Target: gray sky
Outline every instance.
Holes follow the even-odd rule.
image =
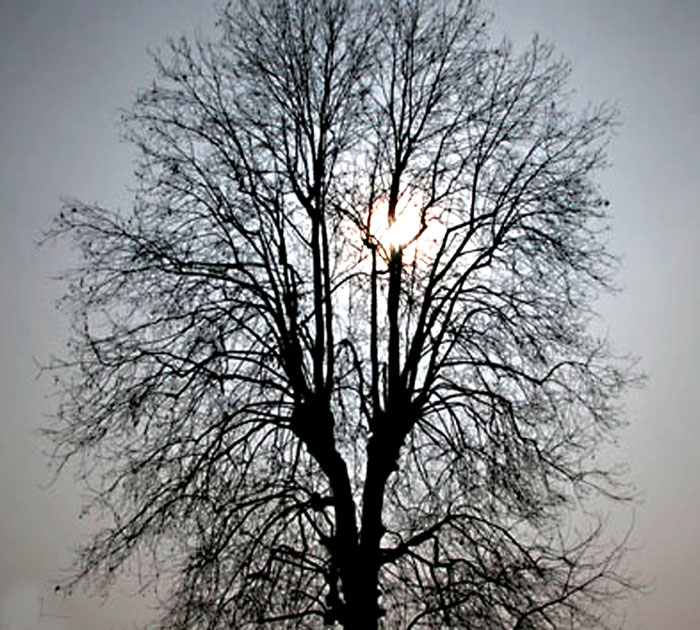
[[[36,431],[56,402],[47,398],[49,379],[38,379],[35,362],[61,350],[67,323],[53,308],[61,287],[47,279],[70,260],[60,248],[37,248],[34,244],[66,195],[113,205],[128,206],[132,150],[118,141],[117,108],[130,105],[137,87],[147,85],[154,72],[145,49],[162,44],[166,36],[210,28],[216,12],[203,0],[32,0],[0,0],[0,379],[0,628],[69,630],[122,629],[146,618],[145,605],[127,596],[128,584],[106,604],[79,594],[66,603],[50,594],[50,588],[86,527],[77,519],[79,492],[68,476],[46,491],[41,486],[49,479]],[[700,188],[697,184],[700,135],[700,3],[695,0],[491,0],[498,31],[505,30],[518,42],[537,31],[573,63],[572,83],[581,102],[607,100],[619,103],[624,123],[609,152],[613,166],[600,178],[613,212],[612,249],[622,256],[624,266],[617,280],[624,292],[603,302],[604,324],[618,349],[639,355],[650,380],[645,390],[632,392],[626,401],[630,425],[620,440],[615,457],[626,462],[645,502],[636,511],[635,543],[640,546],[629,562],[638,575],[655,581],[652,592],[630,605],[627,630],[697,630],[700,626],[697,568],[700,564],[700,423],[697,418],[700,407]]]

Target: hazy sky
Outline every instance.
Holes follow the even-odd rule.
[[[105,604],[80,595],[64,603],[49,592],[85,527],[78,519],[79,491],[68,476],[47,490],[42,487],[49,479],[36,430],[54,407],[48,378],[37,379],[36,363],[61,350],[68,322],[53,308],[61,287],[48,278],[69,263],[68,253],[56,247],[38,249],[35,244],[65,195],[112,205],[128,205],[133,152],[118,140],[117,109],[129,105],[138,87],[147,85],[154,72],[145,49],[163,44],[165,36],[211,28],[216,11],[204,0],[0,0],[0,417],[0,629],[96,630],[130,628],[137,619],[145,619],[142,604],[119,595]],[[623,293],[602,302],[603,322],[618,349],[639,355],[650,380],[645,390],[632,392],[626,401],[631,426],[621,436],[615,457],[626,462],[645,502],[637,508],[634,540],[640,548],[629,560],[638,575],[655,581],[652,592],[630,605],[627,630],[698,630],[700,623],[697,568],[700,564],[700,332],[700,173],[700,2],[693,0],[491,0],[497,28],[521,42],[537,31],[573,63],[572,84],[581,103],[606,99],[620,104],[623,123],[609,153],[613,164],[600,180],[612,204],[611,248],[624,260],[618,281]]]

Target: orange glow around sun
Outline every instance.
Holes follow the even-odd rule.
[[[437,218],[427,212],[423,222],[424,204],[424,197],[422,191],[404,192],[398,200],[394,220],[390,221],[389,216],[388,199],[381,199],[375,203],[372,210],[370,220],[370,233],[381,246],[387,259],[395,251],[401,249],[405,263],[411,264],[418,258],[430,258],[435,254],[444,235],[444,227]]]

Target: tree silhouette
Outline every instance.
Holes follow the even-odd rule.
[[[629,585],[618,569],[622,546],[605,547],[600,519],[583,518],[590,500],[620,497],[619,480],[594,457],[621,420],[615,399],[634,376],[591,332],[591,302],[608,284],[614,266],[601,238],[605,203],[591,177],[601,167],[615,112],[605,106],[571,114],[566,89],[568,66],[537,38],[521,54],[488,38],[488,19],[476,1],[239,0],[222,11],[218,41],[173,40],[167,53],[156,58],[159,80],[141,93],[125,119],[128,138],[141,150],[133,210],[123,214],[80,202],[68,202],[49,235],[70,237],[80,253],[63,304],[75,317],[68,357],[55,362],[63,400],[51,434],[59,464],[79,459],[92,494],[87,508],[105,511],[110,522],[78,553],[75,580],[91,578],[105,588],[137,556],[171,586],[162,628],[319,628],[336,624],[347,630],[453,628],[487,629],[585,628],[606,626],[606,606]]]

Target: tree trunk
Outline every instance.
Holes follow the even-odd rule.
[[[368,462],[364,489],[359,550],[358,557],[348,559],[354,565],[347,567],[348,588],[344,588],[346,607],[346,614],[343,624],[345,630],[378,630],[379,620],[384,613],[379,604],[380,542],[385,530],[382,520],[385,487],[388,477],[395,468],[399,448],[374,434],[368,446]]]
[[[373,563],[367,563],[360,559],[357,563],[354,573],[355,583],[352,589],[346,589],[346,606],[345,615],[342,621],[344,630],[379,630],[379,619],[384,612],[379,609],[378,599],[379,595],[378,586],[378,566]]]

